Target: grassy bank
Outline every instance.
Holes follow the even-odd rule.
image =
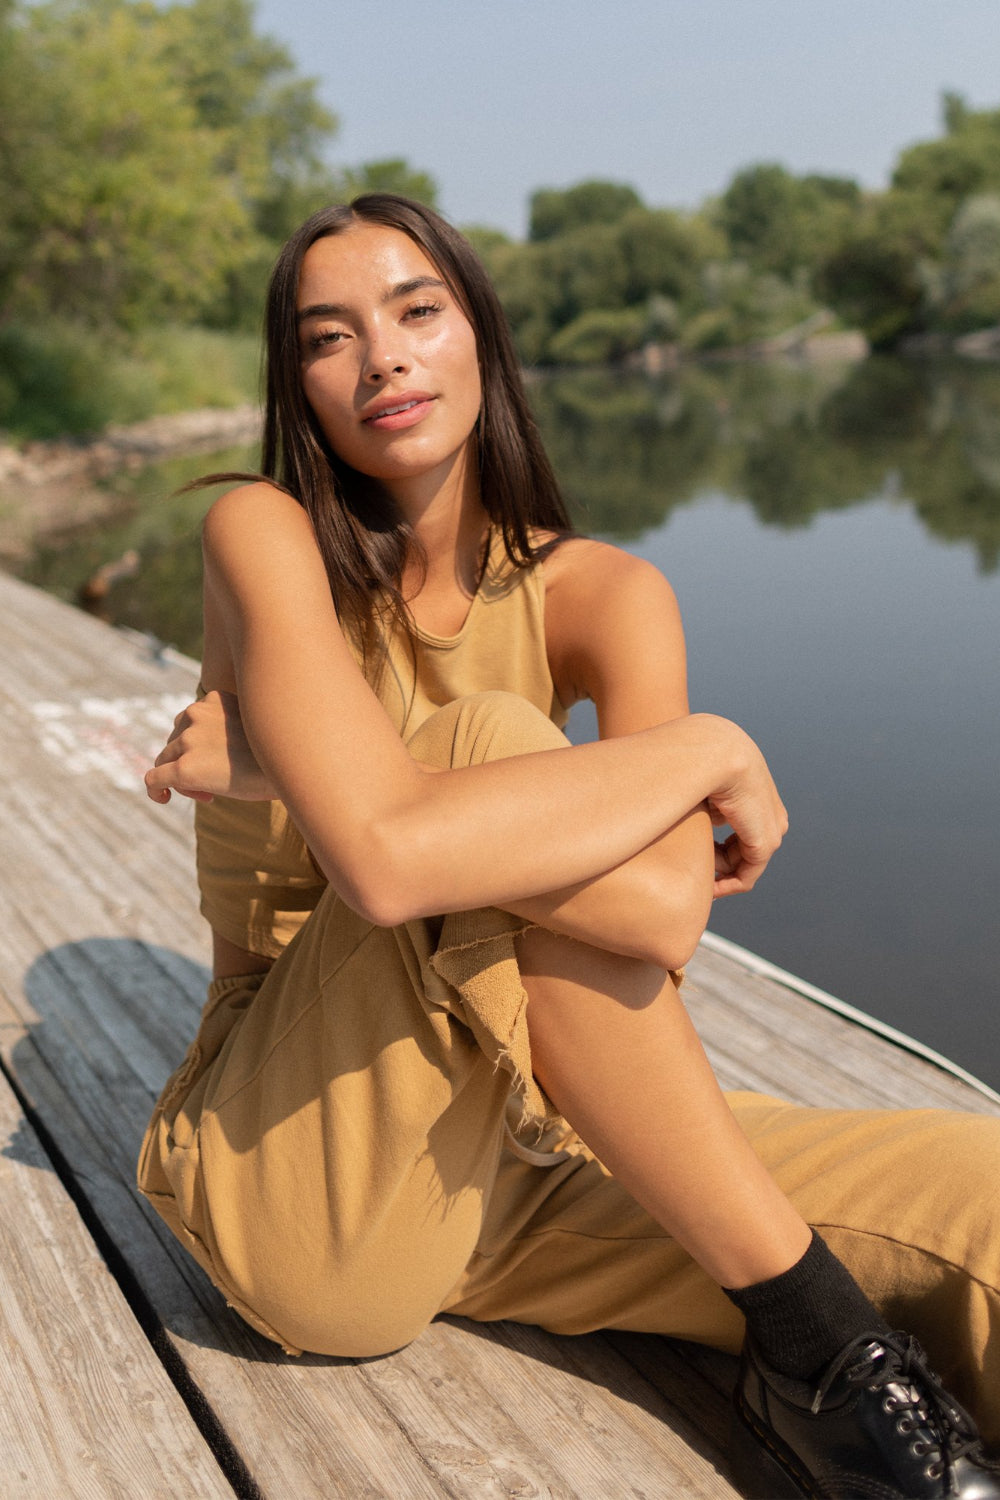
[[[210,407],[232,407],[257,399],[260,343],[254,334],[175,325],[156,326],[128,339],[64,323],[29,326],[12,322],[0,330],[0,436],[16,442],[95,434],[112,423],[134,422],[151,416]]]

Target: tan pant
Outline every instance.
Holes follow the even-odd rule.
[[[531,1079],[523,995],[514,955],[514,936],[527,924],[492,909],[378,929],[351,912],[330,891],[268,975],[213,982],[198,1037],[164,1091],[145,1138],[139,1172],[142,1190],[242,1316],[285,1347],[354,1357],[391,1351],[412,1339],[441,1310],[482,1320],[513,1318],[569,1334],[607,1327],[663,1332],[735,1351],[742,1337],[741,1318],[715,1285],[619,1185],[550,1108]],[[807,1220],[818,1228],[893,1324],[917,1333],[951,1389],[973,1407],[987,1436],[1000,1438],[1000,1118],[933,1111],[846,1111],[804,1108],[743,1092],[729,1101],[758,1152]],[[460,765],[566,742],[550,722],[519,698],[484,693],[439,710],[411,739],[413,754],[429,763]]]

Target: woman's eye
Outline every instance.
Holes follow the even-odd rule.
[[[335,345],[344,340],[345,334],[340,330],[328,330],[314,333],[309,336],[308,345],[310,349],[318,349],[326,346]]]
[[[414,305],[407,309],[406,316],[415,320],[421,320],[430,315],[441,311],[442,309],[440,304],[433,302],[428,302]]]

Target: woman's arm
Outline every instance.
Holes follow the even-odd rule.
[[[654,566],[610,546],[581,539],[564,543],[546,562],[546,637],[559,698],[566,703],[589,697],[596,705],[601,738],[623,736],[687,714],[686,657],[679,609],[669,584]],[[580,886],[507,905],[511,909],[552,929],[613,951],[676,968],[687,962],[697,945],[711,911],[715,857],[708,808],[702,804],[625,864]]]
[[[353,661],[337,621],[323,565],[306,514],[288,497],[262,483],[229,493],[213,506],[205,526],[206,586],[229,648],[246,737],[267,782],[277,790],[334,889],[355,909],[382,925],[476,905],[501,904],[584,881],[620,863],[660,836],[709,796],[718,800],[741,835],[748,881],[767,861],[783,834],[783,810],[759,751],[734,724],[702,714],[604,743],[433,774],[416,765]],[[183,735],[146,779],[150,796],[163,801],[170,790],[224,792],[185,751]],[[495,829],[505,827],[504,859],[496,859]]]

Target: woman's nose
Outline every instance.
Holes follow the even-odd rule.
[[[397,343],[390,340],[373,337],[368,343],[363,374],[365,379],[373,384],[378,384],[394,374],[403,373],[406,368],[406,360]]]

